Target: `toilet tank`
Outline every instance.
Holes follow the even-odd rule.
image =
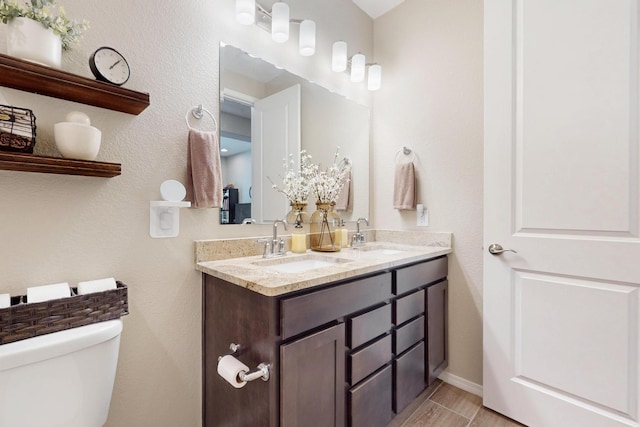
[[[122,324],[121,320],[111,320],[40,336],[0,346],[0,427],[99,427],[105,425],[108,414],[116,371]]]

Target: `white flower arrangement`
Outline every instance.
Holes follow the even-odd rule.
[[[283,159],[285,174],[282,178],[283,187],[281,188],[272,181],[272,188],[285,195],[291,203],[306,203],[311,191],[315,195],[317,203],[331,203],[335,201],[344,185],[349,181],[348,174],[351,169],[351,162],[347,157],[339,161],[339,147],[337,147],[332,165],[325,170],[321,170],[321,165],[311,163],[312,156],[303,149],[300,153],[300,161],[298,168],[291,154],[288,161]]]
[[[268,176],[268,178],[272,183],[272,188],[281,193],[292,203],[306,203],[310,190],[309,180],[310,162],[311,156],[307,154],[305,150],[301,150],[300,155],[300,166],[296,168],[296,164],[292,153],[289,157],[289,160],[283,158],[283,166],[285,174],[282,178],[283,188],[278,187]]]
[[[81,22],[74,21],[67,18],[63,7],[55,4],[55,0],[33,0],[25,1],[23,5],[7,0],[0,0],[0,21],[6,24],[16,18],[22,17],[31,19],[42,24],[44,28],[53,30],[56,35],[60,36],[63,50],[69,50],[73,44],[78,41],[83,30],[89,28],[89,23],[85,19]]]
[[[309,180],[313,193],[315,194],[317,203],[334,203],[345,184],[349,181],[349,172],[351,169],[351,162],[349,158],[339,159],[339,151],[340,147],[337,147],[334,157],[332,165],[325,170],[321,170],[320,165],[315,164],[309,165]]]

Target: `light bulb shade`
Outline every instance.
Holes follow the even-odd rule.
[[[344,72],[347,68],[347,43],[343,41],[338,41],[333,43],[332,54],[332,70],[335,72]]]
[[[255,23],[256,7],[255,0],[236,0],[235,10],[236,18],[237,22],[244,25],[251,25]]]
[[[299,44],[299,53],[304,56],[310,56],[314,55],[316,46],[316,25],[314,21],[310,20],[303,20],[300,25]]]
[[[273,3],[272,12],[272,39],[279,43],[283,43],[287,41],[289,37],[289,7],[286,3],[280,2]]]
[[[374,64],[369,67],[368,72],[368,91],[374,91],[379,90],[381,86],[381,79],[382,69],[379,64]]]
[[[351,62],[351,82],[363,82],[365,75],[365,68],[366,60],[365,55],[361,54],[357,54],[352,57]]]

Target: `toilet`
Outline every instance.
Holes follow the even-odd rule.
[[[122,321],[118,319],[93,324],[40,336],[0,346],[0,427],[102,427],[107,420],[116,371],[122,325]]]

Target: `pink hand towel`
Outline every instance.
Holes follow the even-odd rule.
[[[188,141],[186,200],[191,201],[193,208],[208,208],[221,207],[223,191],[222,187],[221,164],[219,142],[215,132],[205,132],[195,129],[189,129]]]
[[[410,210],[415,208],[416,198],[416,194],[415,171],[413,162],[397,164],[395,170],[393,205],[394,209],[405,210]]]

